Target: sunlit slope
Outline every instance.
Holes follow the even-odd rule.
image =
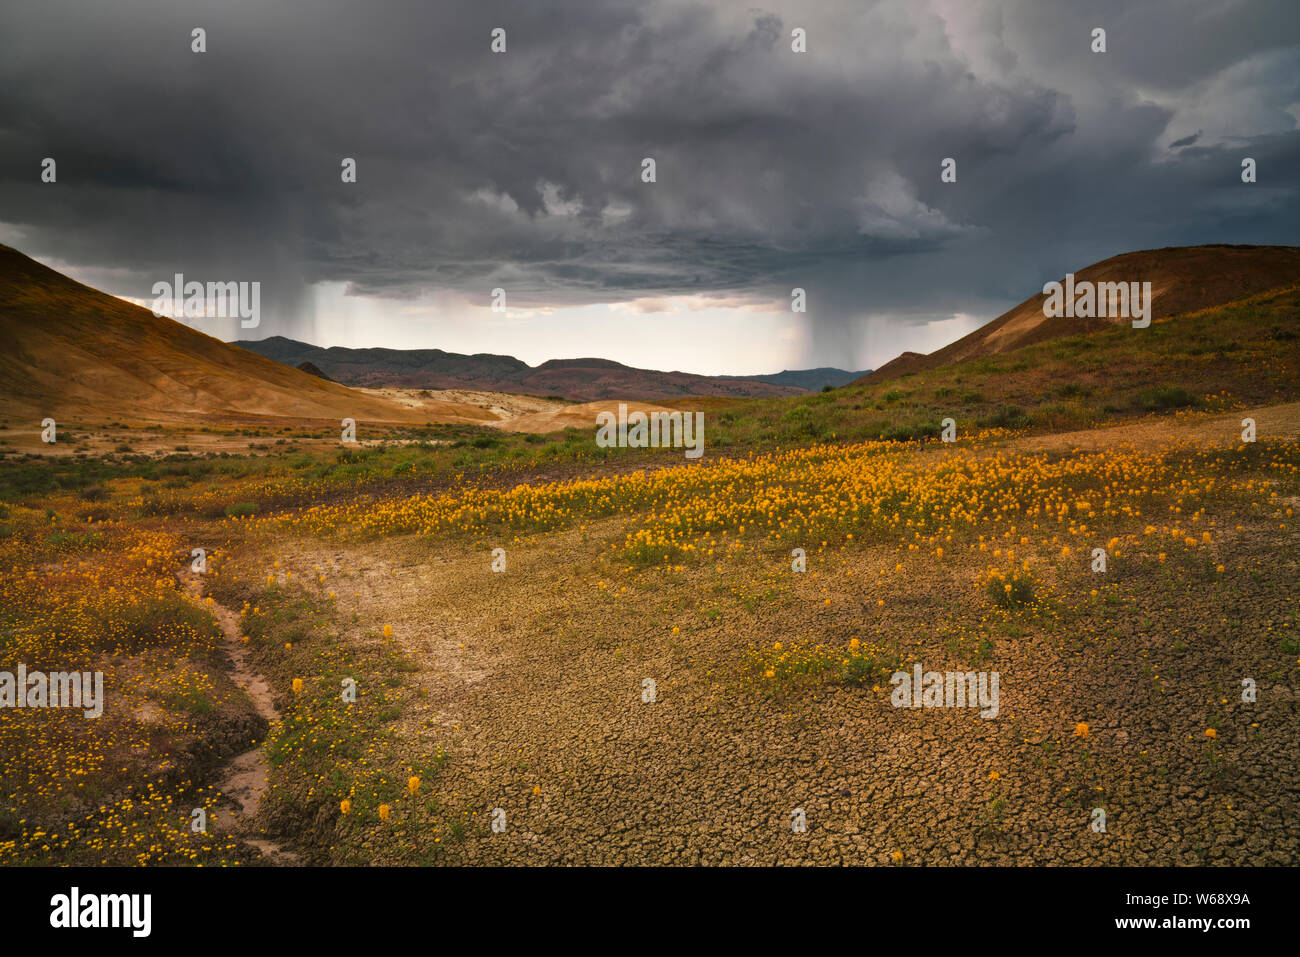
[[[1098,426],[1147,414],[1188,410],[1222,411],[1300,401],[1300,284],[1201,311],[1154,320],[1145,330],[1123,325],[1096,332],[1043,341],[1004,353],[878,379],[874,375],[853,385],[813,396],[732,403],[707,409],[708,440],[713,447],[769,443],[798,444],[834,438],[912,438],[937,435],[942,418],[952,416],[963,429],[1001,427],[1039,431],[1061,431]]]
[[[1115,256],[1087,267],[1075,273],[1076,283],[1150,282],[1153,320],[1213,307],[1300,282],[1300,247],[1210,245],[1139,251]],[[974,332],[931,354],[904,353],[858,381],[879,383],[906,373],[934,369],[981,356],[998,355],[1051,339],[1101,331],[1131,321],[1126,318],[1048,318],[1043,315],[1044,296],[1041,291]]]
[[[410,410],[378,397],[369,396],[238,348],[145,309],[76,282],[9,247],[0,244],[0,333],[6,345],[0,357],[0,418],[74,417],[93,421],[128,420],[161,421],[192,420],[197,417],[268,416],[315,419],[405,422],[479,422],[494,418],[486,410],[446,403],[446,408]]]

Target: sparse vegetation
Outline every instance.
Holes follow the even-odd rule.
[[[115,706],[101,723],[37,708],[1,725],[0,860],[13,863],[247,863],[260,857],[243,833],[191,834],[175,807],[225,807],[213,784],[231,757],[259,741],[268,774],[256,831],[321,864],[554,863],[730,862],[786,854],[765,802],[737,803],[737,775],[799,784],[800,793],[872,794],[872,820],[852,802],[827,806],[827,845],[849,861],[888,853],[876,830],[921,820],[941,839],[916,862],[1062,863],[1077,845],[1078,817],[1106,797],[1139,795],[1149,812],[1126,831],[1152,862],[1229,860],[1263,834],[1263,862],[1295,863],[1300,847],[1281,823],[1297,810],[1286,780],[1297,727],[1267,701],[1239,707],[1232,675],[1284,686],[1300,675],[1300,619],[1293,588],[1300,449],[1294,439],[1297,355],[1285,333],[1300,303],[1294,290],[1151,326],[1138,346],[1126,330],[1055,341],[934,371],[771,401],[682,400],[707,412],[706,461],[685,462],[679,450],[596,449],[590,428],[533,436],[468,425],[377,428],[356,448],[300,424],[190,428],[180,431],[73,424],[90,447],[85,456],[8,455],[0,465],[0,615],[6,662],[103,670]],[[994,671],[1012,688],[999,721],[893,707],[894,671]],[[282,719],[267,725],[232,674],[235,645],[272,688]],[[929,790],[900,779],[920,735],[935,736],[949,762]],[[485,811],[500,807],[540,842],[492,841]],[[1239,443],[1238,412],[1256,402],[1277,416],[1254,444]],[[662,780],[690,788],[697,818],[664,815]],[[1099,449],[1053,433],[1103,424],[1119,427]],[[1201,788],[1234,788],[1232,816],[1191,798]],[[1094,841],[1079,860],[1130,864],[1129,850]],[[584,844],[575,821],[631,821]],[[708,820],[737,821],[746,838],[700,831]],[[958,442],[939,442],[942,418],[957,419]],[[205,572],[190,570],[196,542],[208,550]],[[211,452],[195,436],[244,444]],[[1166,838],[1196,829],[1198,847]]]

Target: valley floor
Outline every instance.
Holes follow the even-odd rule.
[[[990,605],[978,577],[990,553],[961,541],[939,560],[899,542],[804,541],[809,571],[793,573],[787,549],[750,544],[715,560],[634,568],[608,559],[624,520],[610,517],[543,534],[448,543],[405,534],[343,545],[323,539],[282,538],[268,551],[305,581],[317,567],[349,597],[339,601],[361,622],[388,622],[417,693],[395,724],[414,751],[441,749],[449,756],[432,785],[460,828],[440,859],[469,863],[897,863],[901,863],[1293,864],[1300,859],[1300,779],[1295,692],[1300,640],[1296,536],[1287,514],[1296,503],[1295,444],[1289,444],[1291,471],[1260,501],[1211,494],[1150,510],[1150,518],[1109,520],[1105,539],[1125,538],[1105,575],[1090,571],[1088,534],[1070,535],[1069,523],[989,534],[1037,569],[1042,604],[1008,610]],[[1146,463],[1178,441],[1234,449],[1240,416],[1008,441],[975,453],[986,457],[1080,449],[1140,449],[1134,463]],[[928,669],[999,671],[1002,709],[992,721],[969,709],[895,709],[888,674],[916,660]],[[765,666],[785,654],[836,660],[855,638],[898,655],[861,681],[820,680],[794,664],[771,678]],[[409,860],[413,848],[405,824],[370,834],[366,854],[394,863]],[[1253,412],[1263,435],[1297,434],[1299,404]],[[1195,545],[1163,543],[1171,521],[1195,528]],[[491,547],[505,545],[507,569],[493,573]],[[1256,682],[1257,701],[1242,702],[1242,679]],[[505,811],[505,831],[490,830],[491,810]],[[807,832],[791,827],[796,808],[803,810]],[[1105,812],[1105,833],[1093,830],[1097,807]],[[643,701],[646,678],[654,682],[654,702]]]
[[[1226,416],[1183,416],[1065,435],[978,438],[960,443],[830,445],[709,465],[418,494],[368,497],[223,521],[202,534],[223,538],[201,586],[231,616],[281,710],[266,739],[269,784],[259,814],[235,836],[280,840],[311,863],[616,864],[1300,864],[1300,732],[1295,695],[1300,676],[1299,552],[1293,512],[1300,500],[1300,403]],[[894,708],[890,676],[919,662],[924,670],[999,673],[997,717],[969,708]],[[8,862],[33,860],[30,826],[9,822]],[[168,518],[171,551],[183,555],[198,529]],[[1244,416],[1257,420],[1258,442],[1239,441]],[[232,861],[248,855],[216,845],[203,851]],[[1094,547],[1107,550],[1107,570],[1096,572]],[[351,678],[357,701],[341,700]]]

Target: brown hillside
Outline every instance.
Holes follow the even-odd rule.
[[[1300,281],[1300,246],[1209,245],[1140,251],[1115,256],[1076,272],[1075,282],[1151,282],[1152,320],[1220,305]],[[974,358],[1001,353],[1049,339],[1098,331],[1131,320],[1096,318],[1046,318],[1043,314],[1044,295],[1040,292],[963,338],[931,354],[904,353],[858,381],[873,383]]]
[[[0,416],[39,419],[48,416],[94,421],[127,420],[162,422],[208,416],[222,418],[255,416],[393,422],[484,422],[496,418],[481,408],[450,403],[415,411],[379,397],[369,396],[235,347],[173,320],[74,281],[0,243],[0,333],[6,345],[0,360]]]

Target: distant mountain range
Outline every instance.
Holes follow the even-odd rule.
[[[785,386],[792,386],[805,392],[819,392],[827,385],[837,388],[868,374],[872,371],[850,372],[837,368],[821,367],[816,369],[802,370],[785,370],[779,373],[750,376],[717,376],[713,378],[732,380],[750,380]]]
[[[436,349],[411,349],[320,347],[276,335],[262,340],[240,340],[233,344],[274,360],[355,388],[459,389],[561,397],[580,402],[612,398],[655,400],[692,396],[742,397],[787,396],[819,391],[826,385],[838,387],[869,373],[828,368],[793,370],[754,376],[711,376],[633,368],[608,359],[588,358],[550,360],[534,367],[512,356],[481,353],[468,356]]]
[[[707,376],[637,369],[603,359],[552,360],[534,368],[511,356],[450,354],[439,350],[323,349],[284,338],[230,344],[72,280],[5,245],[0,245],[0,364],[0,423],[43,420],[201,422],[225,423],[271,416],[309,421],[350,419],[399,423],[498,423],[502,417],[477,403],[430,398],[413,405],[386,396],[356,393],[349,385],[510,392],[594,402],[616,399],[652,401],[695,396],[745,397],[795,395],[844,384],[865,374],[832,369],[793,371],[750,377]],[[1079,282],[1150,282],[1152,320],[1220,307],[1272,289],[1300,285],[1300,247],[1234,246],[1219,245],[1150,250],[1120,255],[1077,271]],[[996,320],[928,356],[907,352],[868,376],[869,385],[1053,340],[1104,331],[1127,319],[1043,317],[1043,295],[1036,294]],[[1206,352],[1200,343],[1188,342],[1189,357]],[[1088,365],[1089,375],[1106,375],[1106,365]]]

